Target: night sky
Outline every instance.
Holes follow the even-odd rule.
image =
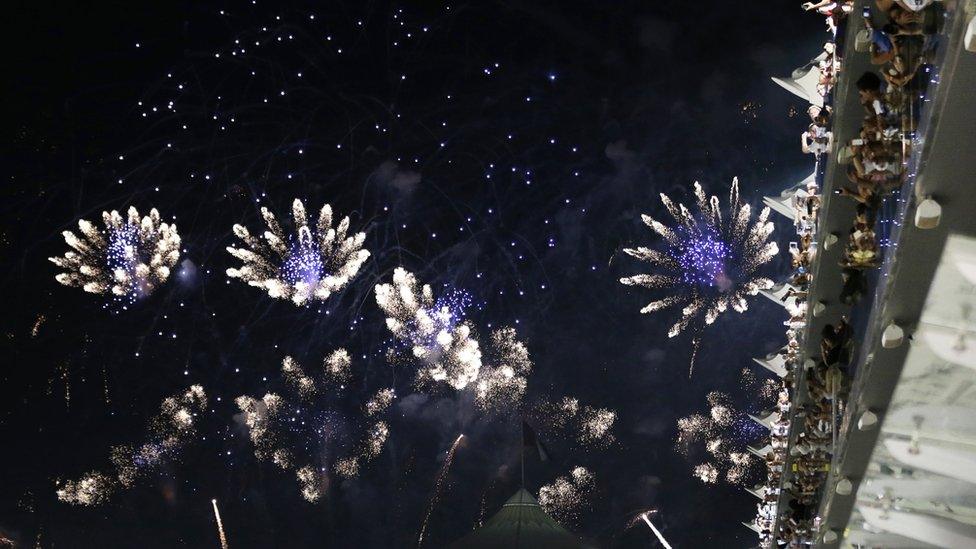
[[[0,375],[0,534],[30,547],[219,547],[210,499],[217,498],[230,547],[404,547],[414,545],[443,456],[460,432],[465,434],[431,517],[425,547],[443,546],[476,526],[483,503],[490,515],[518,488],[519,411],[481,413],[463,391],[415,391],[410,366],[385,360],[390,339],[372,289],[401,265],[437,289],[464,289],[475,300],[466,317],[481,330],[514,325],[534,360],[525,407],[567,396],[617,413],[612,446],[586,447],[540,433],[553,458],[543,464],[527,455],[526,483],[532,492],[579,464],[593,471],[597,485],[572,529],[601,546],[645,548],[654,541],[648,528],[627,525],[640,510],[656,508],[655,522],[675,547],[749,547],[757,538],[738,522],[752,520],[756,500],[738,486],[703,484],[690,473],[699,460],[674,451],[677,418],[702,410],[709,391],[729,392],[743,410],[756,410],[755,394],[741,387],[741,369],[784,343],[784,310],[757,296],[744,316],[730,311],[705,330],[693,377],[688,379],[691,336],[665,337],[674,313],[638,314],[652,293],[616,281],[644,268],[620,249],[660,241],[640,220],[640,214],[663,215],[659,192],[690,204],[693,181],[725,199],[732,176],[739,176],[744,200],[753,204],[810,174],[814,162],[799,151],[805,105],[770,82],[816,55],[827,36],[821,17],[803,13],[794,2],[739,3],[629,2],[290,3],[241,1],[218,3],[22,3],[7,17],[5,137],[0,235],[4,305]],[[379,387],[397,387],[388,445],[354,480],[330,479],[326,496],[315,505],[302,500],[293,474],[256,460],[233,398],[284,390],[279,368],[284,354],[312,366],[338,346],[352,353],[354,381],[346,401],[329,402],[351,434],[357,429],[356,406]],[[371,257],[347,288],[320,304],[300,308],[227,277],[233,223],[261,229],[260,206],[268,206],[284,221],[295,197],[315,212],[327,202],[365,233]],[[61,231],[131,205],[174,218],[183,240],[179,271],[152,295],[121,311],[103,297],[58,285],[49,257],[65,252]],[[162,398],[202,384],[211,402],[197,420],[197,433],[174,460],[98,507],[73,506],[57,501],[54,482],[110,468],[109,451],[116,444],[142,444]],[[792,223],[778,216],[775,238],[784,250],[793,232]],[[784,278],[788,261],[780,257],[761,270],[776,281]]]

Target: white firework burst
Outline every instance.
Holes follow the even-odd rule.
[[[518,338],[514,329],[505,327],[492,332],[484,356],[481,344],[472,325],[463,320],[466,298],[456,293],[436,298],[430,285],[420,285],[413,274],[398,267],[394,272],[392,284],[378,284],[375,291],[377,303],[387,316],[386,325],[395,337],[409,347],[411,356],[421,364],[416,381],[419,386],[433,388],[444,383],[457,391],[473,389],[477,403],[483,408],[508,409],[520,402],[527,386],[527,379],[532,367],[527,348]]]
[[[595,487],[595,478],[592,472],[581,466],[573,467],[568,476],[557,477],[552,483],[544,485],[539,489],[539,503],[545,511],[559,520],[566,523],[576,523],[589,505],[589,499]]]
[[[383,388],[374,393],[363,405],[363,421],[340,417],[339,411],[329,404],[327,399],[317,398],[330,393],[342,394],[351,375],[351,363],[349,353],[341,348],[330,353],[323,362],[321,372],[306,371],[298,361],[290,356],[283,357],[281,373],[289,389],[284,396],[270,392],[259,398],[243,395],[234,399],[241,413],[238,418],[247,430],[257,459],[271,463],[283,470],[294,470],[303,496],[308,502],[315,502],[323,496],[328,485],[328,467],[322,462],[325,456],[334,454],[332,444],[341,444],[335,433],[355,423],[364,430],[357,443],[343,452],[347,455],[335,459],[332,469],[338,476],[348,478],[358,475],[363,467],[380,455],[390,434],[390,425],[379,418],[390,409],[397,395],[392,388]]]
[[[229,277],[241,279],[251,285],[265,290],[271,298],[289,300],[299,306],[325,300],[333,293],[345,287],[357,274],[371,253],[362,247],[366,235],[361,232],[347,237],[350,222],[348,217],[343,218],[335,228],[332,224],[333,214],[331,206],[327,204],[321,209],[316,225],[310,228],[303,201],[295,199],[292,206],[295,234],[287,236],[272,212],[263,206],[261,212],[268,229],[259,237],[253,235],[242,225],[234,224],[233,233],[247,245],[241,248],[228,247],[226,251],[244,263],[240,268],[229,268],[226,272]]]
[[[62,257],[50,257],[49,261],[66,270],[55,277],[57,281],[66,286],[79,287],[90,293],[111,295],[114,299],[132,302],[151,293],[168,279],[180,256],[180,237],[175,225],[162,222],[158,211],[154,209],[142,218],[135,207],[130,207],[125,218],[116,210],[102,213],[104,229],[100,229],[93,223],[84,219],[78,221],[80,235],[68,230],[62,233],[70,249]]]
[[[425,363],[428,367],[421,370],[421,375],[418,380],[422,384],[429,382],[443,382],[458,390],[462,390],[478,377],[482,364],[482,354],[477,340],[472,337],[472,328],[468,323],[461,321],[461,314],[446,304],[436,303],[431,287],[427,285],[420,286],[413,274],[401,268],[394,270],[393,284],[378,284],[375,289],[377,303],[388,316],[386,323],[389,330],[399,339],[410,345],[413,356]]]
[[[613,410],[581,404],[577,398],[567,396],[556,402],[546,402],[537,409],[538,416],[552,435],[558,435],[570,437],[583,447],[587,449],[606,448],[615,442],[615,437],[612,430],[618,414]]]
[[[671,227],[644,214],[641,220],[666,241],[662,250],[640,247],[623,249],[625,253],[651,265],[653,272],[621,278],[619,282],[631,286],[640,286],[661,291],[662,297],[647,304],[640,313],[649,313],[671,308],[680,308],[681,315],[668,332],[668,337],[674,337],[691,327],[696,331],[693,341],[695,351],[700,341],[698,332],[730,308],[740,313],[748,310],[747,298],[773,286],[772,280],[754,275],[760,266],[770,261],[779,252],[776,243],[768,241],[774,226],[768,219],[770,208],[764,208],[752,223],[751,206],[739,202],[738,179],[733,179],[727,210],[723,212],[718,196],[707,197],[699,183],[694,184],[697,213],[661,193],[661,200],[674,222]]]
[[[677,421],[678,433],[675,450],[690,458],[694,448],[700,443],[708,461],[693,467],[693,476],[707,484],[715,484],[723,473],[725,480],[731,484],[742,484],[748,479],[753,466],[759,462],[746,451],[746,445],[753,435],[747,430],[753,423],[747,416],[733,407],[730,396],[724,393],[714,391],[707,394],[708,414],[694,414],[681,418]],[[695,450],[694,454],[701,454],[700,450]]]

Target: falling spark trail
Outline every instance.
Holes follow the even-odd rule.
[[[220,540],[221,549],[228,549],[228,545],[221,518],[217,505],[217,499],[213,499],[211,500],[214,512]]]
[[[647,513],[643,513],[641,517],[645,523],[646,523],[656,536],[665,549],[672,549],[671,545],[667,542],[663,536],[659,531],[648,518]]]
[[[418,548],[422,546],[430,517],[437,502],[445,479],[453,461],[455,453],[460,442],[464,436],[463,432],[456,439],[449,450],[443,465],[435,481],[434,488],[420,532],[418,539]]]
[[[104,362],[102,366],[103,386],[104,402],[107,406],[111,404],[109,393],[109,389],[108,382],[107,371]]]

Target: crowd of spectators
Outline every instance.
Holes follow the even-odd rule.
[[[852,306],[868,290],[864,271],[881,265],[881,252],[876,231],[881,203],[887,195],[904,184],[921,98],[927,82],[936,33],[942,18],[942,4],[931,0],[876,0],[864,7],[865,28],[859,31],[854,50],[870,54],[871,63],[881,67],[879,73],[869,71],[857,77],[856,84],[863,115],[859,136],[834,148],[830,100],[841,66],[840,51],[829,41],[818,61],[819,76],[817,91],[824,96],[824,106],[810,106],[811,124],[801,137],[802,152],[814,154],[819,164],[833,151],[850,184],[833,191],[856,202],[855,215],[841,261],[843,284],[839,301]],[[770,438],[764,454],[767,478],[755,491],[761,496],[755,523],[762,547],[802,547],[814,544],[820,524],[816,513],[821,490],[830,470],[837,439],[836,419],[842,415],[849,387],[848,365],[854,344],[852,327],[845,316],[836,324],[827,324],[819,334],[819,357],[804,354],[807,320],[807,297],[813,277],[811,265],[816,255],[817,217],[822,201],[816,181],[795,192],[792,202],[798,241],[790,243],[792,274],[782,299],[789,313],[786,345],[780,352],[784,369],[775,406],[769,416]],[[825,15],[832,37],[856,3],[823,1],[803,3],[803,9]]]
[[[811,181],[805,188],[797,191],[792,202],[798,239],[790,243],[791,263],[793,274],[782,297],[790,317],[783,323],[786,327],[787,344],[780,352],[786,370],[781,380],[775,408],[770,415],[770,441],[764,456],[767,474],[766,480],[759,492],[762,496],[755,523],[763,546],[771,546],[782,540],[809,539],[812,525],[807,518],[808,510],[816,491],[815,475],[820,473],[829,461],[828,449],[830,441],[829,416],[824,416],[818,406],[795,410],[798,375],[802,367],[802,344],[807,321],[807,296],[812,277],[811,266],[816,254],[815,238],[821,199],[817,183]],[[802,423],[804,427],[791,446],[794,423]],[[784,482],[784,473],[787,467],[792,467],[794,482]],[[784,511],[780,506],[785,501],[790,511]]]
[[[843,298],[852,302],[858,294],[860,271],[880,266],[880,249],[875,229],[879,208],[884,198],[895,189],[901,188],[907,175],[907,159],[911,151],[911,139],[916,127],[920,101],[928,81],[925,75],[931,71],[930,63],[936,42],[934,36],[943,17],[942,4],[929,1],[895,0],[876,0],[874,10],[864,9],[864,28],[859,32],[856,49],[870,54],[871,64],[881,66],[880,74],[869,70],[856,79],[859,100],[864,112],[859,135],[845,145],[841,158],[846,164],[846,173],[849,184],[834,190],[837,194],[850,198],[857,203],[857,213],[849,233],[842,265],[852,288]]]

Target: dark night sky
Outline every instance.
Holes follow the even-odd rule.
[[[749,407],[738,379],[748,360],[781,346],[783,311],[757,297],[746,315],[726,314],[707,330],[693,379],[688,380],[689,337],[665,338],[671,315],[639,316],[649,294],[616,281],[640,269],[619,247],[654,242],[638,213],[661,214],[660,191],[687,202],[695,179],[723,198],[733,175],[739,176],[744,198],[753,203],[810,173],[813,162],[798,150],[804,106],[768,80],[814,57],[826,35],[820,18],[802,13],[794,3],[591,2],[324,3],[232,2],[103,3],[23,2],[7,18],[6,144],[0,245],[4,294],[0,403],[0,532],[24,544],[48,547],[216,547],[210,498],[218,498],[231,547],[396,547],[413,545],[440,461],[459,431],[467,434],[430,524],[427,547],[443,545],[467,532],[477,520],[481,498],[494,510],[517,488],[518,418],[475,413],[469,398],[452,393],[400,398],[389,446],[356,480],[332,482],[327,496],[315,506],[302,500],[292,476],[255,460],[245,434],[235,425],[233,396],[280,389],[278,370],[284,353],[312,364],[340,345],[356,356],[357,398],[387,384],[409,393],[410,372],[387,365],[381,355],[386,333],[371,289],[402,265],[427,282],[465,288],[483,305],[469,316],[478,326],[515,324],[535,360],[527,402],[574,395],[587,404],[617,410],[616,445],[590,451],[552,440],[553,461],[528,464],[531,491],[578,464],[594,470],[598,487],[575,530],[605,547],[647,547],[653,540],[647,528],[624,529],[634,511],[656,506],[658,524],[675,547],[748,547],[756,537],[738,523],[754,516],[755,500],[735,485],[704,486],[689,474],[694,462],[674,451],[675,419],[701,410],[708,391],[724,390]],[[297,308],[225,277],[232,223],[260,227],[258,205],[269,205],[282,219],[295,196],[317,209],[326,200],[365,230],[372,258],[348,289],[319,308]],[[195,274],[173,278],[156,293],[119,315],[103,309],[101,298],[58,285],[47,257],[63,253],[62,229],[131,204],[175,217]],[[212,402],[200,421],[200,439],[187,446],[180,459],[99,507],[73,507],[56,501],[53,481],[108,467],[108,450],[117,443],[139,443],[161,399],[193,383],[203,384]],[[779,217],[776,236],[784,249],[793,227]],[[785,260],[766,266],[768,276],[783,277]],[[247,46],[244,55],[231,55],[235,39]]]

